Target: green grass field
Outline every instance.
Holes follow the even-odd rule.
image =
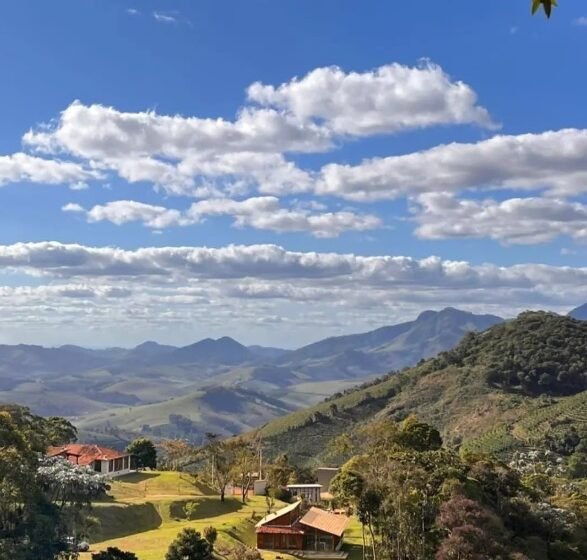
[[[267,507],[264,496],[252,497],[243,505],[239,498],[227,497],[223,504],[207,487],[194,484],[188,475],[174,472],[147,472],[128,475],[112,483],[109,499],[94,504],[92,515],[99,521],[92,531],[91,539],[91,552],[81,555],[82,560],[91,560],[91,553],[113,546],[135,553],[140,560],[163,560],[169,545],[181,530],[189,526],[201,531],[208,526],[214,526],[220,534],[215,549],[218,556],[223,556],[238,543],[255,547],[255,522],[266,513]],[[361,529],[357,522],[353,521],[346,538],[351,560],[360,560]],[[195,502],[196,506],[190,520],[186,519],[185,503]],[[277,554],[264,553],[265,560],[275,560]],[[279,553],[284,560],[294,560],[290,556]]]

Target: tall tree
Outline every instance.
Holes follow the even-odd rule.
[[[127,447],[126,452],[134,456],[137,468],[140,469],[148,468],[155,469],[157,465],[157,451],[152,441],[146,438],[137,438]]]

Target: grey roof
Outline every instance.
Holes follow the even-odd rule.
[[[293,511],[300,506],[301,502],[297,501],[292,504],[290,504],[279,510],[273,513],[269,514],[260,520],[256,525],[256,527],[260,527],[273,520]]]

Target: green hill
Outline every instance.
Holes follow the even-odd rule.
[[[413,414],[438,428],[448,444],[461,444],[472,449],[506,454],[514,449],[528,447],[543,441],[546,435],[553,439],[566,437],[570,431],[579,432],[587,427],[587,322],[543,312],[528,312],[511,321],[497,325],[482,333],[471,333],[455,348],[419,365],[323,402],[316,406],[276,420],[266,425],[262,430],[269,452],[286,452],[297,461],[311,464],[323,461],[328,453],[328,444],[334,438],[358,425],[380,417],[391,417],[399,420]]]

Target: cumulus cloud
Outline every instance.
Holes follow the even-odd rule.
[[[530,189],[547,189],[560,195],[572,195],[587,192],[587,130],[566,129],[565,130],[515,136],[498,136],[475,143],[454,143],[411,154],[367,160],[356,166],[331,164],[324,167],[316,188],[317,194],[338,196],[353,200],[382,200],[431,192],[491,188]]]
[[[56,124],[27,132],[23,139],[28,146],[47,152],[65,151],[84,158],[111,161],[127,158],[163,156],[169,158],[180,159],[197,154],[228,153],[247,151],[259,153],[294,152],[313,152],[329,148],[331,144],[331,133],[316,125],[307,125],[298,121],[295,117],[285,115],[273,109],[243,109],[235,121],[220,119],[160,115],[153,111],[132,113],[119,111],[114,108],[96,104],[87,106],[76,100],[62,112]]]
[[[114,201],[103,205],[98,205],[87,211],[77,204],[71,202],[61,209],[66,212],[85,213],[89,222],[109,221],[117,225],[133,222],[138,222],[157,230],[173,227],[195,225],[208,216],[231,216],[235,218],[234,225],[238,227],[249,227],[277,232],[306,232],[318,237],[335,237],[346,231],[362,231],[376,229],[382,227],[382,221],[374,215],[357,214],[349,211],[312,213],[310,210],[302,208],[290,210],[280,207],[279,199],[275,197],[256,197],[240,201],[220,198],[202,201],[194,204],[185,212],[173,209],[127,200]]]
[[[473,123],[490,126],[491,120],[486,110],[478,105],[476,95],[469,85],[451,79],[440,67],[430,64],[414,68],[393,64],[365,73],[346,73],[334,67],[316,69],[303,78],[277,87],[255,83],[248,90],[248,103],[241,108],[234,120],[162,115],[154,111],[126,112],[98,104],[87,105],[75,100],[54,122],[30,130],[23,137],[24,144],[32,150],[49,154],[59,154],[81,158],[106,171],[113,171],[129,182],[147,181],[163,187],[172,194],[195,194],[208,184],[229,194],[237,189],[257,190],[269,194],[310,191],[314,180],[313,173],[298,167],[286,158],[287,154],[324,152],[335,148],[341,138],[354,135],[358,137],[437,125]],[[162,21],[171,22],[180,16],[156,12]]]
[[[365,136],[444,124],[456,124],[473,123],[488,127],[494,127],[487,110],[477,104],[477,96],[470,86],[460,81],[454,81],[437,65],[427,63],[417,67],[409,67],[398,64],[385,65],[372,71],[362,73],[352,72],[347,73],[335,66],[315,69],[302,78],[293,80],[276,87],[258,82],[248,87],[248,98],[257,103],[289,112],[305,122],[316,120],[323,121],[326,127],[340,135]]]
[[[419,197],[416,212],[419,226],[416,232],[421,238],[432,239],[467,237],[488,237],[508,244],[527,244],[544,243],[562,235],[567,235],[577,239],[587,239],[587,205],[561,200],[531,197],[510,199],[500,202],[491,199],[481,200],[458,200],[448,193],[430,193]]]
[[[54,184],[78,184],[85,181],[100,178],[100,173],[73,162],[40,158],[23,153],[16,153],[11,155],[0,156],[0,186],[10,183],[27,182]]]

